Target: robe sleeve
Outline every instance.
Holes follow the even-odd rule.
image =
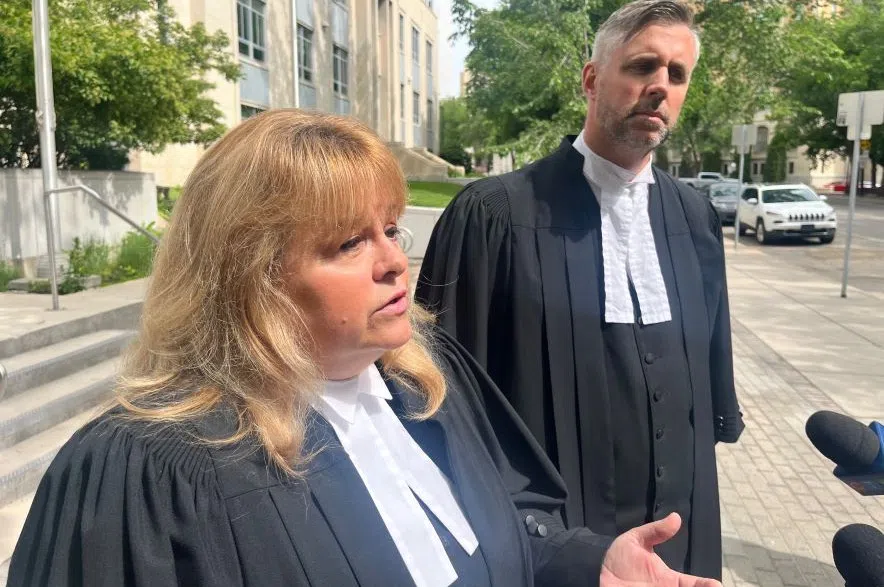
[[[208,451],[183,434],[152,429],[139,435],[119,420],[101,419],[78,432],[62,447],[42,479],[11,560],[8,587],[41,586],[65,587],[80,586],[235,586],[243,584],[232,532]]]
[[[604,558],[614,538],[595,534],[586,528],[565,529],[562,512],[567,494],[565,484],[553,465],[491,378],[457,341],[444,332],[438,332],[439,353],[448,370],[451,394],[457,394],[467,406],[468,416],[473,422],[501,476],[522,521],[532,515],[539,530],[528,534],[532,553],[535,584],[539,587],[597,587]]]
[[[719,301],[712,327],[710,346],[710,376],[714,417],[715,441],[735,443],[745,428],[735,390],[731,327],[731,323],[721,223],[717,213],[710,203],[708,207],[710,228],[721,250],[721,262],[718,271],[721,283]]]
[[[469,185],[461,191],[445,210],[434,228],[422,265],[414,297],[419,303],[437,314],[437,323],[458,340],[483,367],[488,368],[489,351],[509,320],[504,306],[507,296],[497,296],[497,292],[508,286],[510,266],[510,247],[511,231],[507,195],[504,185],[498,178],[488,178]]]

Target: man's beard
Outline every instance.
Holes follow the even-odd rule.
[[[660,146],[669,138],[671,131],[669,127],[668,120],[664,120],[662,128],[656,131],[645,131],[640,135],[631,128],[633,114],[642,110],[637,107],[624,117],[614,109],[604,108],[599,108],[599,119],[602,128],[610,141],[636,151],[641,151],[648,153]]]

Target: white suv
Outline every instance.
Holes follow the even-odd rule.
[[[835,210],[825,202],[826,197],[818,195],[810,188],[803,184],[773,184],[771,185],[745,185],[739,201],[739,228],[741,236],[747,229],[754,230],[757,242],[763,244],[778,238],[801,238],[818,237],[824,245],[834,241],[837,225]]]

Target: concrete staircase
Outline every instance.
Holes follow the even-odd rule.
[[[389,142],[388,146],[397,158],[402,168],[404,173],[409,180],[436,181],[445,181],[447,178],[449,165],[442,159],[437,160],[426,156],[417,150],[405,147],[402,143],[394,142]]]
[[[0,346],[0,363],[7,370],[6,388],[0,391],[0,585],[5,585],[9,561],[40,479],[63,443],[98,412],[102,404],[111,397],[117,373],[120,354],[135,336],[133,317],[140,311],[140,302],[125,308],[107,312],[102,318],[100,309],[91,319],[64,323],[20,338]]]

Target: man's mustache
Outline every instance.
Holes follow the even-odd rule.
[[[648,107],[638,106],[630,112],[629,117],[640,115],[654,116],[659,118],[668,126],[670,122],[668,114],[660,110],[654,108]]]

